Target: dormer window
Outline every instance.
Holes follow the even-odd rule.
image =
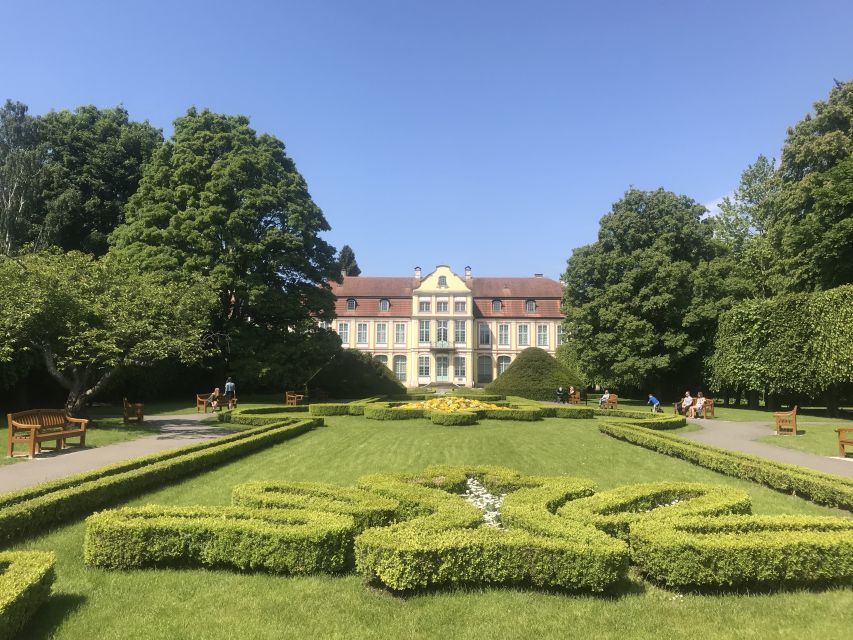
[[[536,309],[536,304],[535,300],[527,300],[526,303],[526,312],[529,313],[535,313]]]
[[[385,312],[389,311],[390,307],[390,301],[387,299],[381,299],[379,303],[379,310]]]
[[[439,276],[438,281],[438,287],[442,288],[446,288],[448,286],[447,281],[447,277],[445,276]]]
[[[355,310],[357,305],[356,300],[355,298],[351,298],[347,299],[347,311],[353,311]]]
[[[493,300],[492,303],[492,311],[495,312],[500,312],[502,309],[502,304],[500,300]]]

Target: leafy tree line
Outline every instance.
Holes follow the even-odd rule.
[[[32,117],[24,104],[8,101],[0,112],[0,299],[0,387],[11,388],[30,370],[45,371],[67,392],[66,408],[76,415],[88,401],[135,370],[179,363],[209,370],[205,384],[234,374],[243,390],[302,386],[307,374],[333,359],[341,347],[335,333],[319,329],[315,320],[331,318],[335,307],[327,281],[339,278],[343,267],[353,276],[359,271],[351,248],[339,255],[320,235],[330,228],[280,139],[253,131],[247,117],[223,115],[193,108],[177,120],[168,140],[147,122],[132,122],[123,108],[101,109],[91,106]]]
[[[740,307],[747,318],[754,310],[748,301],[769,300],[785,294],[825,291],[853,282],[853,82],[837,83],[826,100],[816,103],[814,112],[789,129],[779,163],[762,155],[743,172],[739,186],[721,203],[719,215],[712,216],[693,199],[661,189],[652,192],[629,189],[602,219],[597,242],[574,250],[564,274],[565,334],[582,372],[593,383],[678,396],[685,389],[711,388],[739,393],[782,390],[774,380],[748,382],[721,370],[722,355],[712,360],[716,348],[740,360],[743,369],[761,366],[757,352],[727,349],[734,336],[716,333],[721,312]],[[804,383],[785,389],[813,397],[827,389]],[[811,365],[809,379],[820,380]]]

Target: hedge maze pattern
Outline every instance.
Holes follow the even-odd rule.
[[[760,586],[772,588],[811,583],[847,583],[853,580],[853,520],[844,518],[768,516],[751,516],[749,495],[736,489],[693,483],[660,482],[626,486],[596,494],[593,482],[582,478],[524,476],[503,467],[432,466],[415,475],[391,474],[362,476],[355,487],[295,482],[254,482],[234,487],[231,507],[138,507],[99,512],[88,519],[83,552],[88,565],[114,569],[160,566],[229,567],[286,574],[339,573],[355,569],[369,581],[395,591],[464,585],[517,584],[596,592],[607,591],[626,579],[630,564],[651,579],[673,588]],[[502,529],[485,526],[481,511],[459,496],[468,477],[475,477],[493,494],[506,494],[501,509]]]
[[[10,640],[21,637],[19,633],[41,604],[48,598],[55,575],[54,571],[55,557],[53,553],[36,551],[20,552],[0,552],[0,640]]]

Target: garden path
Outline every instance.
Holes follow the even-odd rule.
[[[749,422],[736,422],[713,420],[692,419],[688,421],[701,426],[703,430],[678,434],[682,437],[724,448],[734,450],[784,463],[797,465],[826,473],[853,478],[853,459],[843,459],[823,456],[753,441],[757,438],[769,435],[767,427],[761,423]],[[793,436],[777,436],[781,437],[795,437]]]
[[[146,426],[160,431],[156,434],[100,447],[81,449],[72,447],[58,452],[45,452],[34,459],[13,464],[0,466],[0,493],[13,491],[43,482],[94,469],[121,461],[226,435],[234,432],[212,425],[202,424],[201,420],[210,416],[202,414],[173,415],[145,419]]]

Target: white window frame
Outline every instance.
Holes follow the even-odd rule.
[[[517,326],[517,344],[518,348],[530,346],[530,338],[529,325],[525,323],[519,323]]]
[[[494,380],[493,365],[493,360],[491,356],[484,354],[482,354],[477,357],[476,371],[477,377],[476,379],[478,383],[488,383]],[[489,364],[488,374],[485,380],[481,373],[481,363],[488,358]]]
[[[525,312],[528,313],[535,313],[536,309],[536,304],[535,300],[527,300],[525,304]]]
[[[442,342],[449,343],[449,320],[437,320],[436,323],[436,342]],[[444,335],[444,339],[442,340],[441,336],[442,332]]]
[[[508,368],[511,363],[511,356],[503,355],[502,356],[498,356],[497,361],[497,375],[499,376]],[[501,369],[502,362],[506,364],[503,369]]]
[[[491,329],[488,323],[478,323],[478,344],[482,346],[491,346]],[[483,341],[484,330],[485,328],[486,342]]]
[[[387,323],[383,322],[377,322],[375,325],[375,341],[377,345],[387,345]],[[382,334],[380,337],[380,329]]]
[[[347,301],[347,311],[353,311],[355,310],[357,306],[357,302],[355,298],[348,298]]]
[[[442,275],[438,277],[438,287],[443,288],[447,288],[448,286],[447,281],[447,277]]]
[[[384,312],[386,312],[390,310],[390,300],[384,298],[379,300],[379,311]]]
[[[406,323],[394,322],[394,329],[395,332],[394,337],[394,344],[401,345],[406,345],[406,330],[407,326]],[[402,336],[402,339],[399,338]]]
[[[501,312],[503,307],[501,300],[492,300],[492,312]]]
[[[369,336],[369,327],[368,323],[364,322],[358,322],[356,329],[356,344],[360,345],[364,345],[368,344]]]
[[[343,345],[349,345],[349,334],[350,322],[338,322],[338,333]]]
[[[454,340],[455,344],[465,344],[467,341],[467,323],[464,321],[455,320],[454,323]]]
[[[407,377],[407,359],[405,355],[395,355],[392,360],[394,369],[393,368],[394,373],[401,382],[405,382]],[[401,369],[398,365],[402,365]]]
[[[507,347],[511,345],[510,332],[510,323],[499,323],[498,326],[498,346],[503,346]]]
[[[445,300],[441,301],[441,300],[436,302],[436,313],[448,313],[448,301]]]
[[[374,360],[382,364],[387,367],[388,365],[388,356],[384,354],[379,354],[374,356]]]
[[[453,360],[454,372],[454,377],[466,377],[466,360],[465,356],[456,355]]]
[[[418,337],[419,343],[426,344],[430,342],[431,332],[431,320],[419,320]],[[424,335],[426,335],[426,339],[424,339]]]
[[[558,323],[556,327],[556,342],[557,346],[563,344],[563,328],[562,323]]]
[[[420,299],[418,308],[420,313],[429,313],[431,309],[431,299]]]
[[[467,300],[454,300],[454,313],[467,313]]]
[[[540,323],[536,325],[537,327],[537,337],[536,341],[538,347],[545,347],[549,346],[549,334],[548,325]]]
[[[420,354],[418,357],[418,377],[429,377],[431,368],[429,355],[425,354]]]

